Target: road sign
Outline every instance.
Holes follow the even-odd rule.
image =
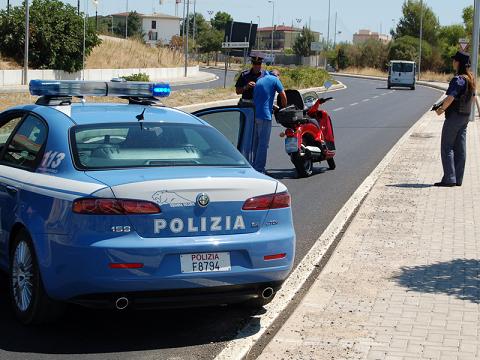
[[[223,42],[222,44],[222,48],[225,49],[242,49],[249,48],[250,44],[249,42]]]
[[[320,42],[312,42],[311,45],[311,51],[321,51],[322,47],[322,43]]]
[[[459,39],[459,44],[462,51],[466,51],[469,45],[469,39],[464,38],[460,38],[462,39]]]

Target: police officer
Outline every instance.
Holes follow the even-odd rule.
[[[443,187],[462,186],[466,159],[466,132],[475,95],[476,81],[470,69],[470,58],[469,54],[459,51],[452,57],[453,61],[453,65],[456,75],[451,81],[448,89],[446,93],[447,97],[436,111],[439,116],[445,113],[445,119],[442,131],[441,144],[441,155],[444,174],[442,180],[433,185]]]
[[[252,102],[253,100],[254,89],[257,81],[266,75],[267,71],[262,69],[262,65],[264,57],[264,55],[260,53],[251,53],[251,59],[252,67],[250,70],[246,70],[242,72],[237,81],[235,86],[236,88],[236,92],[238,95],[242,95],[241,102]]]

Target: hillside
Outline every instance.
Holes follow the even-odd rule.
[[[135,40],[128,40],[102,36],[102,43],[93,50],[86,62],[86,68],[92,69],[111,68],[119,69],[122,68],[148,68],[171,67],[178,67],[183,66],[183,53],[164,48],[153,48]],[[0,56],[0,70],[4,70],[21,69],[23,65],[4,58]]]
[[[102,36],[102,44],[94,48],[87,60],[86,67],[91,69],[110,68],[144,68],[167,67],[178,67],[183,65],[183,56],[181,52],[175,51],[165,48],[153,48],[135,40],[129,40],[106,37]]]

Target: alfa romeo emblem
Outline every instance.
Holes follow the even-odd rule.
[[[206,193],[202,193],[198,195],[196,201],[198,205],[202,207],[206,207],[209,203],[210,201],[209,197]]]

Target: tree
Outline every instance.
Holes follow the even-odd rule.
[[[215,14],[215,15],[211,22],[212,27],[222,32],[223,33],[225,32],[226,24],[231,21],[233,21],[233,17],[229,14],[225,12],[220,11]]]
[[[462,15],[465,27],[466,33],[468,34],[472,34],[473,32],[473,25],[474,11],[474,7],[472,6],[470,6],[463,9],[463,13]]]
[[[133,37],[143,41],[144,34],[142,24],[142,19],[136,11],[131,11],[127,18],[128,24],[127,33],[128,31],[127,37]],[[118,36],[125,37],[125,18],[121,18],[115,21],[114,29],[114,33]]]
[[[223,34],[220,30],[214,29],[209,30],[211,31],[205,31],[199,34],[198,41],[199,48],[200,52],[207,54],[207,65],[209,65],[210,57],[211,53],[221,51],[222,48]]]
[[[196,35],[198,36],[202,33],[209,30],[210,26],[204,17],[201,13],[196,13],[194,14],[190,14],[188,23],[189,25],[189,37],[193,37],[194,27],[194,17],[195,19],[196,31]],[[183,20],[181,23],[180,34],[183,35]]]
[[[301,32],[296,38],[293,45],[293,51],[294,51],[296,55],[300,56],[307,57],[311,55],[311,44],[314,40],[314,36],[313,32],[309,29],[305,27],[304,27]]]
[[[82,69],[83,59],[83,17],[77,15],[77,9],[58,0],[33,0],[30,10],[30,40],[29,65],[35,68],[63,70],[69,72],[74,72]],[[4,55],[15,59],[19,64],[23,64],[24,53],[25,17],[25,4],[21,6],[11,7],[9,16],[5,10],[0,11],[0,52]],[[87,28],[85,42],[86,56],[90,54],[91,50],[101,42],[95,33],[95,23],[87,22]]]
[[[338,48],[337,55],[337,59],[336,63],[338,68],[341,69],[346,69],[349,65],[349,59],[347,55],[347,49],[349,45],[347,44],[340,44]]]
[[[402,9],[403,15],[398,24],[396,30],[393,34],[395,39],[406,36],[416,37],[418,38],[420,33],[421,5],[420,0],[408,0],[403,4]],[[427,41],[429,44],[436,45],[437,43],[437,37],[439,29],[439,22],[433,10],[423,2],[423,39]]]

